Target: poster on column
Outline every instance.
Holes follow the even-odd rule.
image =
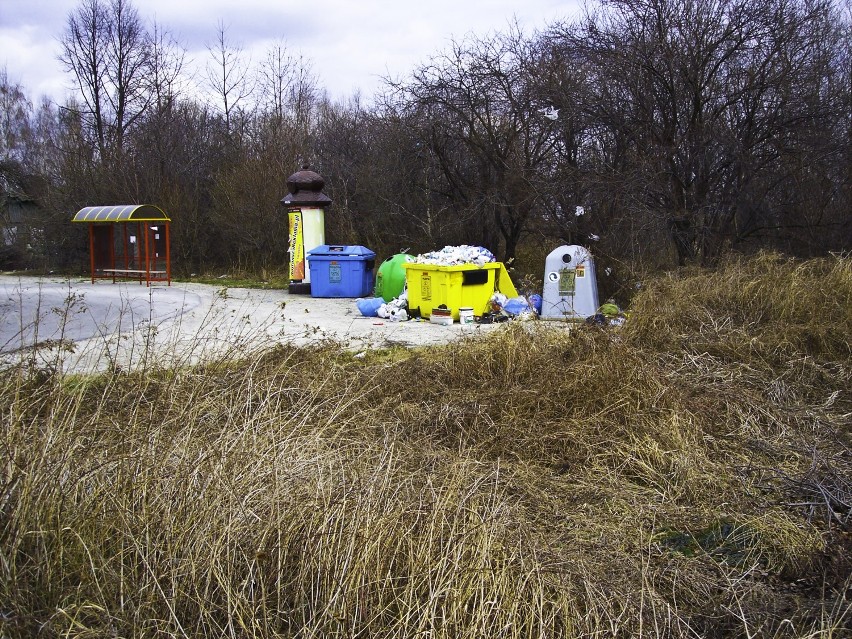
[[[302,219],[301,211],[291,211],[289,214],[289,225],[290,229],[289,240],[289,251],[290,255],[289,274],[290,281],[300,281],[305,279],[305,255],[303,238]]]

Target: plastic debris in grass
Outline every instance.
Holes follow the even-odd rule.
[[[586,319],[586,323],[604,326],[622,326],[626,320],[626,315],[612,300],[608,300],[606,303],[600,306],[595,314],[590,316]]]
[[[541,315],[543,304],[543,300],[541,295],[536,293],[529,296],[528,299],[529,302],[535,311],[537,315]]]
[[[504,294],[496,291],[492,296],[489,301],[490,306],[493,313],[502,315],[509,318],[524,319],[532,319],[538,316],[534,306],[525,296],[508,297]]]

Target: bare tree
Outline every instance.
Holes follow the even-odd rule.
[[[134,164],[135,180],[127,189],[139,201],[160,201],[165,192],[171,191],[181,175],[191,169],[185,165],[187,159],[185,150],[181,148],[187,134],[184,128],[187,122],[181,103],[183,84],[182,72],[185,52],[182,46],[166,31],[156,23],[152,26],[151,49],[151,105],[145,116],[131,134],[128,145],[132,150]]]
[[[30,124],[30,117],[32,110],[32,105],[19,84],[13,84],[9,82],[6,67],[0,69],[0,161],[6,163],[12,161],[23,162],[26,151],[28,141],[31,137]]]
[[[157,113],[162,113],[170,109],[181,94],[182,75],[185,57],[185,49],[170,33],[158,24],[154,23],[151,36],[151,86],[153,103]]]
[[[553,167],[558,144],[554,132],[556,121],[544,115],[551,105],[544,102],[533,81],[539,55],[533,42],[516,29],[484,39],[469,38],[415,70],[410,81],[397,85],[401,97],[397,108],[419,127],[419,139],[430,151],[430,157],[441,167],[442,179],[432,185],[455,203],[457,212],[470,215],[469,236],[496,250],[502,250],[505,259],[514,257],[518,242],[528,228],[529,222],[541,214],[548,201],[541,189],[544,177]]]
[[[811,180],[812,175],[794,168],[806,164],[829,180],[826,158],[835,156],[836,122],[840,113],[835,56],[840,42],[837,13],[831,0],[611,0],[587,14],[581,23],[558,30],[555,41],[565,64],[580,64],[588,77],[577,98],[599,144],[588,148],[595,169],[586,175],[597,184],[598,206],[624,215],[613,222],[650,231],[646,239],[668,236],[679,263],[713,261],[725,250],[769,232],[778,240],[781,227],[822,226],[827,218],[805,220],[798,195],[797,219],[785,219],[784,186]],[[821,211],[838,205],[836,200],[820,204]]]
[[[289,51],[284,40],[279,40],[267,50],[265,59],[259,65],[257,82],[262,110],[265,116],[274,128],[281,129],[287,121],[303,129],[309,126],[310,113],[317,103],[317,82],[309,62],[300,55],[296,56]]]
[[[125,135],[146,110],[151,100],[151,40],[137,12],[129,0],[82,0],[81,4],[69,15],[65,31],[61,39],[62,50],[60,60],[74,77],[85,108],[86,121],[93,130],[100,158],[105,159],[123,152]]]
[[[220,20],[218,27],[215,42],[207,47],[211,58],[207,66],[207,77],[209,86],[219,101],[219,107],[223,115],[226,134],[232,135],[235,117],[246,101],[252,94],[254,87],[249,74],[250,62],[244,58],[244,52],[241,46],[230,41],[227,36],[227,28]]]

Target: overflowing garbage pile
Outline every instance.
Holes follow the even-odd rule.
[[[405,262],[442,267],[450,267],[466,265],[483,266],[497,261],[494,255],[490,250],[480,246],[461,245],[459,246],[446,246],[440,250],[425,253],[414,256],[406,256]],[[370,317],[377,317],[391,321],[406,321],[420,314],[411,312],[408,307],[408,295],[406,286],[399,296],[387,301],[378,296],[374,298],[360,298],[356,300],[356,304],[362,315]]]
[[[472,264],[480,266],[496,261],[494,254],[489,250],[479,246],[462,245],[460,246],[446,246],[441,250],[418,255],[414,258],[413,263],[428,264],[439,266],[457,266],[467,264]]]
[[[435,323],[452,324],[453,320],[447,306],[453,306],[460,323],[473,323],[471,311],[475,312],[475,323],[488,324],[514,320],[538,319],[542,314],[543,299],[540,294],[519,295],[509,280],[504,267],[500,265],[509,286],[502,289],[510,294],[503,293],[498,285],[486,294],[486,299],[471,295],[471,290],[479,286],[479,292],[485,284],[476,283],[472,286],[464,286],[467,301],[473,298],[480,301],[461,303],[461,308],[456,309],[458,299],[443,306],[435,296],[421,294],[419,288],[413,290],[412,300],[409,299],[409,273],[401,293],[389,301],[381,296],[357,299],[356,304],[362,315],[384,319],[393,322],[420,319],[423,302],[435,300],[435,305],[429,309],[432,315],[422,314]],[[405,255],[395,256],[387,261],[404,257],[403,262],[440,268],[440,274],[437,270],[426,269],[434,278],[448,270],[455,272],[455,267],[478,266],[492,271],[496,259],[492,251],[480,246],[463,245],[459,246],[446,246],[442,249],[413,256]],[[598,309],[586,322],[616,327],[624,322],[625,315],[611,301]],[[428,277],[424,276],[423,290],[428,290],[432,285]],[[436,321],[436,314],[444,321]]]

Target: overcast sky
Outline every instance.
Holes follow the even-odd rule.
[[[367,100],[379,86],[381,75],[404,76],[418,63],[427,60],[430,55],[445,49],[452,38],[461,39],[468,33],[482,35],[505,30],[514,18],[529,32],[577,14],[580,0],[419,0],[229,0],[137,0],[133,3],[144,21],[158,23],[186,47],[188,65],[205,65],[210,57],[206,47],[215,41],[220,22],[225,26],[228,42],[241,47],[254,63],[261,60],[271,45],[283,40],[291,53],[303,55],[310,63],[320,85],[334,99],[344,99],[359,89]],[[79,0],[0,0],[0,68],[6,68],[10,82],[19,83],[34,102],[43,94],[63,103],[71,81],[58,61],[59,41],[69,15],[79,4]]]

